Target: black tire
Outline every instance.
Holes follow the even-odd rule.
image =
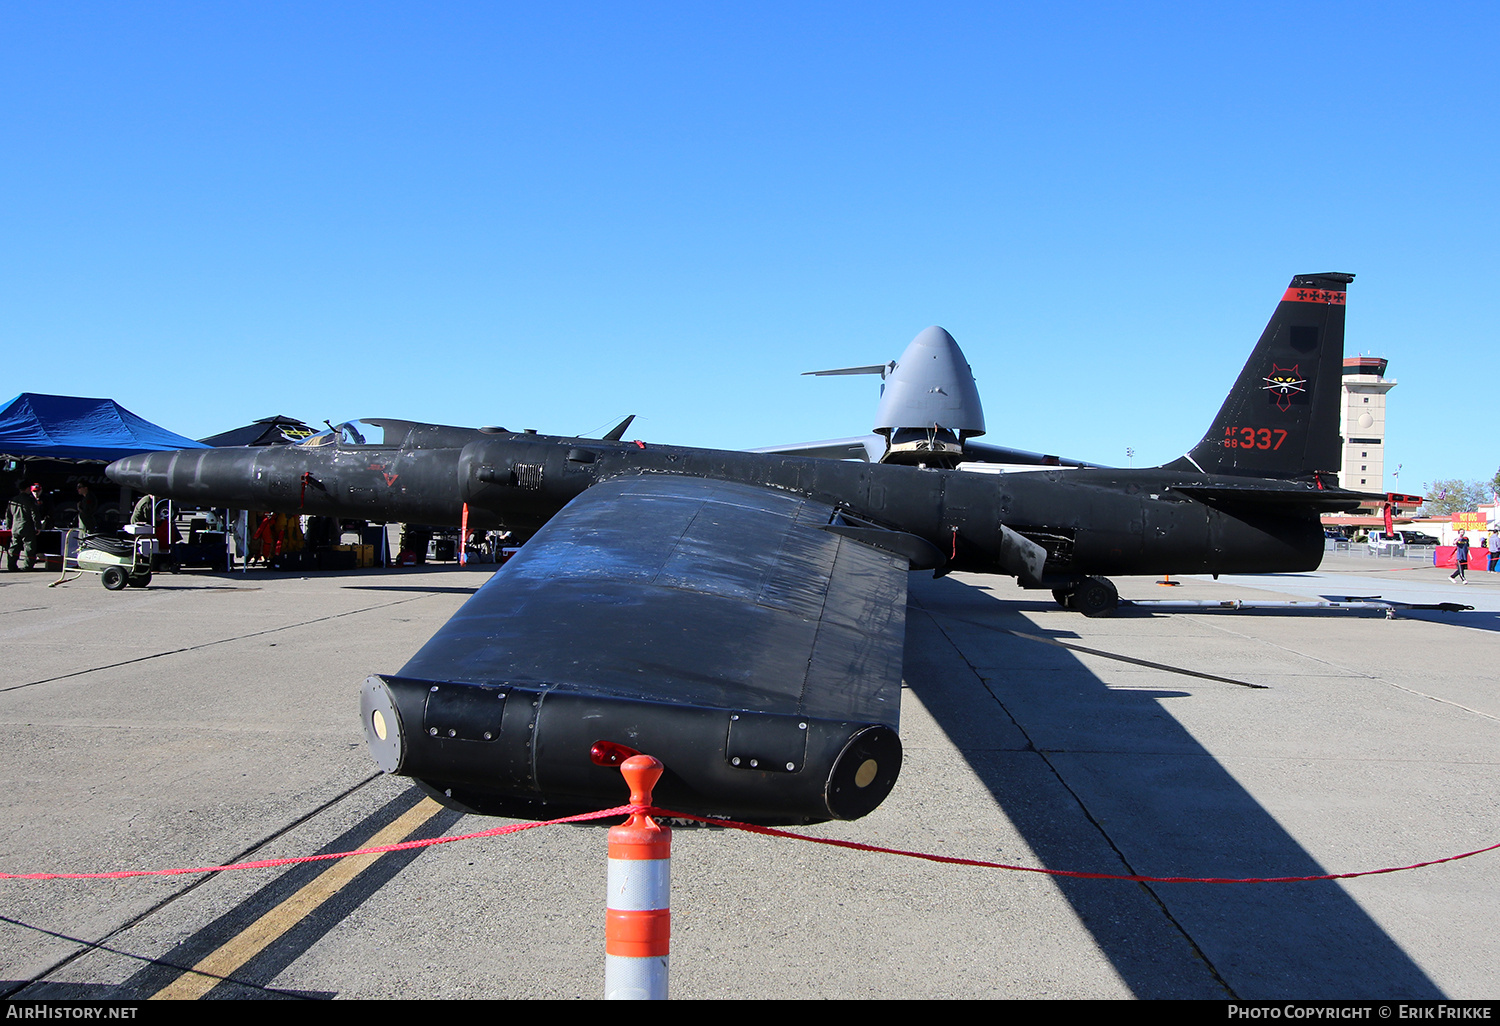
[[[1090,577],[1079,583],[1073,594],[1073,607],[1088,617],[1100,617],[1112,614],[1118,605],[1118,593],[1113,584],[1104,578]]]
[[[152,578],[152,572],[148,571],[143,573],[130,577],[127,582],[130,587],[137,588],[144,588],[148,586]]]
[[[118,566],[110,566],[103,570],[101,576],[101,582],[107,590],[116,591],[121,590],[126,586],[127,576],[123,568]]]

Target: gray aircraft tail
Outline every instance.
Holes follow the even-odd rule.
[[[1346,296],[1352,273],[1295,275],[1207,434],[1187,455],[1166,465],[1171,469],[1216,474],[1306,480],[1336,487],[1340,458],[1339,425]]]

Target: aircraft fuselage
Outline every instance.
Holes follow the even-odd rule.
[[[1079,468],[995,474],[504,432],[499,435],[445,428],[429,440],[464,444],[194,450],[136,456],[111,466],[110,477],[137,490],[206,505],[384,521],[456,526],[467,503],[470,528],[507,530],[524,540],[591,484],[629,475],[669,474],[718,479],[785,490],[816,499],[873,525],[922,538],[942,555],[945,569],[1005,574],[1001,524],[1046,548],[1046,578],[1167,573],[1287,572],[1316,569],[1324,547],[1319,519],[1313,508],[1204,502],[1178,489],[1212,485],[1219,477],[1162,469]],[[1236,477],[1237,486],[1253,486],[1256,480]]]

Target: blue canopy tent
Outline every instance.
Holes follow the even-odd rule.
[[[42,483],[51,529],[40,532],[39,551],[48,558],[49,569],[61,566],[62,530],[74,526],[73,483],[87,483],[101,501],[100,516],[104,519],[109,511],[120,517],[127,511],[113,506],[118,489],[104,479],[102,464],[142,452],[205,448],[204,444],[171,432],[134,414],[109,399],[22,393],[0,409],[0,503],[10,496],[17,483],[34,482]],[[166,517],[171,518],[171,504],[165,503]]]
[[[142,452],[208,447],[201,443],[166,430],[126,410],[113,400],[23,393],[0,408],[0,457],[21,460],[41,459],[108,462]]]

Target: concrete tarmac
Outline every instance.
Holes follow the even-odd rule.
[[[957,857],[1098,873],[1237,878],[1357,872],[1442,858],[1500,842],[1500,575],[1474,573],[1462,588],[1438,569],[1336,554],[1318,574],[1159,584],[1146,578],[1116,581],[1126,599],[1287,599],[1400,591],[1478,606],[1468,613],[1122,611],[1088,620],[1002,578],[911,576],[901,778],[887,803],[864,820],[806,828],[810,834]],[[475,832],[503,822],[439,809],[402,779],[379,775],[362,744],[357,691],[367,672],[396,670],[494,569],[427,568],[297,576],[267,573],[158,575],[148,589],[106,593],[92,576],[49,590],[49,574],[0,574],[0,873],[85,872],[201,866],[353,849],[372,841]],[[1420,869],[1348,880],[1269,884],[1133,883],[947,865],[712,829],[678,829],[674,840],[671,993],[680,998],[1500,998],[1500,851]],[[604,831],[596,826],[547,828],[340,863],[101,881],[0,881],[0,992],[9,998],[300,997],[594,998],[603,995]]]

